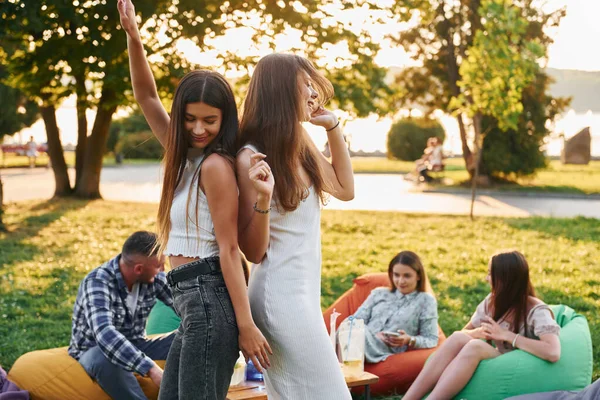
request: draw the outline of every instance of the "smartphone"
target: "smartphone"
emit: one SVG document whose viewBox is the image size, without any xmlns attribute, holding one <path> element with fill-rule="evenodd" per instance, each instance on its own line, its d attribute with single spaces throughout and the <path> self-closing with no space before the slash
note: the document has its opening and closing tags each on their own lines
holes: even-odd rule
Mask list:
<svg viewBox="0 0 600 400">
<path fill-rule="evenodd" d="M 388 337 L 400 337 L 401 335 L 397 332 L 388 331 L 384 331 L 383 334 Z"/>
</svg>

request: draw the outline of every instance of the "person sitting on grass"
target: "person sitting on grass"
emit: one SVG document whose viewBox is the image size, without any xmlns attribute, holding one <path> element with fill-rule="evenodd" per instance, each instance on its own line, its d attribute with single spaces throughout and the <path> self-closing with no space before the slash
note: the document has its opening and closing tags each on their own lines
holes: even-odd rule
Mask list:
<svg viewBox="0 0 600 400">
<path fill-rule="evenodd" d="M 491 286 L 491 292 L 478 306 L 469 323 L 460 331 L 452 334 L 433 355 L 402 400 L 422 399 L 430 390 L 429 400 L 450 399 L 460 392 L 469 381 L 482 360 L 494 358 L 517 348 L 550 362 L 555 362 L 560 359 L 561 349 L 559 338 L 560 329 L 550 308 L 536 296 L 530 280 L 529 267 L 525 258 L 519 251 L 499 252 L 490 258 L 487 280 Z"/>
<path fill-rule="evenodd" d="M 385 360 L 388 356 L 414 349 L 429 348 L 437 347 L 438 341 L 438 317 L 436 300 L 431 294 L 426 292 L 427 282 L 426 272 L 418 255 L 410 251 L 402 251 L 389 262 L 388 273 L 390 284 L 390 288 L 375 288 L 353 316 L 356 318 L 363 319 L 366 327 L 365 358 L 367 362 L 376 363 Z"/>
<path fill-rule="evenodd" d="M 146 319 L 158 298 L 172 309 L 173 299 L 164 271 L 164 256 L 158 254 L 157 237 L 154 233 L 143 231 L 133 233 L 125 242 L 121 253 L 109 261 L 89 273 L 80 284 L 74 307 L 72 322 L 72 334 L 68 354 L 78 360 L 91 378 L 95 380 L 110 397 L 117 399 L 147 399 L 132 372 L 149 376 L 156 385 L 160 387 L 163 371 L 153 360 L 165 360 L 174 337 L 173 333 L 150 339 L 145 336 Z"/>
</svg>

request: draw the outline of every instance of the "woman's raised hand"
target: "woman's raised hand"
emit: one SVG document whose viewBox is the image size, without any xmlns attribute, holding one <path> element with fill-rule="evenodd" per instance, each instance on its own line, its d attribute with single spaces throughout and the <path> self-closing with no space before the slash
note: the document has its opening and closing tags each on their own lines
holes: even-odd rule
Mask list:
<svg viewBox="0 0 600 400">
<path fill-rule="evenodd" d="M 252 182 L 255 189 L 259 195 L 262 195 L 271 199 L 272 197 L 274 185 L 275 181 L 270 167 L 264 160 L 267 156 L 261 153 L 256 153 L 250 156 L 250 160 L 249 177 Z"/>
<path fill-rule="evenodd" d="M 127 34 L 131 35 L 137 32 L 138 29 L 134 5 L 131 0 L 117 0 L 117 6 L 120 16 L 120 21 L 121 25 Z"/>
</svg>

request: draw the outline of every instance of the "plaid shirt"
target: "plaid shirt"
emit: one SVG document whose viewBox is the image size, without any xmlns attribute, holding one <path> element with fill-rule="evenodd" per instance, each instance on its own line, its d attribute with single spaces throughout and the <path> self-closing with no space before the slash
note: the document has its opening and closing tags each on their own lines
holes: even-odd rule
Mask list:
<svg viewBox="0 0 600 400">
<path fill-rule="evenodd" d="M 95 346 L 99 346 L 103 353 L 112 363 L 130 371 L 134 371 L 145 376 L 154 363 L 151 359 L 133 345 L 130 341 L 145 338 L 145 327 L 148 316 L 157 298 L 172 308 L 173 302 L 171 291 L 167 283 L 165 273 L 161 272 L 156 276 L 154 282 L 150 284 L 140 284 L 137 307 L 133 316 L 126 304 L 128 290 L 119 268 L 119 262 L 121 255 L 119 255 L 89 273 L 84 279 L 80 285 L 74 307 L 72 322 L 72 335 L 68 353 L 77 360 L 87 350 Z"/>
</svg>

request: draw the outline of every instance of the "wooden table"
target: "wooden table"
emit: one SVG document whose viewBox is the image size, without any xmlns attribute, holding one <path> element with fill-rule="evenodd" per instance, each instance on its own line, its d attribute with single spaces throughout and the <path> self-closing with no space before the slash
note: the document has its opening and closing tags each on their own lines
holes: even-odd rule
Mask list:
<svg viewBox="0 0 600 400">
<path fill-rule="evenodd" d="M 250 382 L 246 381 L 239 385 L 230 388 L 226 400 L 246 400 L 250 399 L 255 400 L 268 400 L 265 388 L 263 382 Z M 364 371 L 360 376 L 345 377 L 348 388 L 363 386 L 365 387 L 365 400 L 370 400 L 370 385 L 378 382 L 379 377 L 373 374 Z"/>
<path fill-rule="evenodd" d="M 370 400 L 371 398 L 370 389 L 370 385 L 379 382 L 379 376 L 367 372 L 363 372 L 360 376 L 345 377 L 347 386 L 350 388 L 364 386 L 364 390 L 365 400 Z"/>
<path fill-rule="evenodd" d="M 267 400 L 266 390 L 264 386 L 263 382 L 252 382 L 246 381 L 238 385 L 230 387 L 227 396 L 226 400 L 244 400 L 248 399 L 261 400 Z"/>
</svg>

